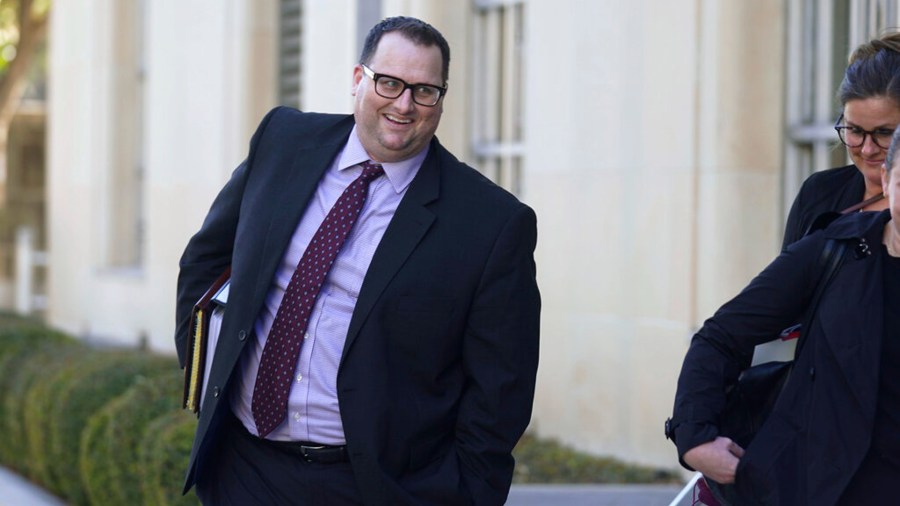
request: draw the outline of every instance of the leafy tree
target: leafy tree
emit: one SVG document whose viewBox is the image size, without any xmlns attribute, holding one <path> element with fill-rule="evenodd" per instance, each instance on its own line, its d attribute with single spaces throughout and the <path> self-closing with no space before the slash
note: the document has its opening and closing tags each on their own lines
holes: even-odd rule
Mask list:
<svg viewBox="0 0 900 506">
<path fill-rule="evenodd" d="M 11 122 L 18 108 L 27 84 L 27 77 L 46 38 L 51 0 L 0 0 L 0 182 L 5 181 L 6 169 L 6 151 L 9 128 Z"/>
</svg>

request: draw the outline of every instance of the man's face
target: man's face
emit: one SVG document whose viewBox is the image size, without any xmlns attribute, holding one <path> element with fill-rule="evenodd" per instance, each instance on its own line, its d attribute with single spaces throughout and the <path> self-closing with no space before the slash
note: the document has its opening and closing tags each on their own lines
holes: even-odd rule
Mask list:
<svg viewBox="0 0 900 506">
<path fill-rule="evenodd" d="M 900 161 L 895 161 L 893 169 L 888 173 L 883 166 L 881 170 L 882 182 L 882 189 L 884 194 L 888 200 L 891 217 L 894 223 L 900 223 L 900 174 L 897 173 L 900 172 Z"/>
<path fill-rule="evenodd" d="M 375 91 L 375 82 L 365 75 L 361 66 L 357 64 L 354 69 L 352 93 L 355 97 L 354 113 L 358 135 L 365 149 L 375 162 L 395 162 L 410 158 L 427 146 L 437 129 L 442 112 L 443 97 L 432 107 L 423 106 L 412 101 L 412 90 L 406 89 L 398 98 L 390 99 L 379 96 Z M 394 31 L 383 35 L 368 66 L 372 71 L 401 79 L 409 84 L 428 84 L 443 87 L 441 51 L 437 46 L 419 46 Z"/>
</svg>

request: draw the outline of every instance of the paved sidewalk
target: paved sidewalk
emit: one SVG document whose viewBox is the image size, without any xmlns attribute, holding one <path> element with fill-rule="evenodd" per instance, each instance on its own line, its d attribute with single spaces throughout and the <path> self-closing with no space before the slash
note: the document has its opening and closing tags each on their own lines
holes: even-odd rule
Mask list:
<svg viewBox="0 0 900 506">
<path fill-rule="evenodd" d="M 0 467 L 0 506 L 65 506 L 65 503 L 41 489 L 32 484 L 28 481 L 20 476 L 5 468 Z"/>
<path fill-rule="evenodd" d="M 552 505 L 575 506 L 668 506 L 681 490 L 682 486 L 672 485 L 513 485 L 506 506 L 548 506 Z M 687 506 L 691 504 L 689 496 L 677 506 Z"/>
</svg>

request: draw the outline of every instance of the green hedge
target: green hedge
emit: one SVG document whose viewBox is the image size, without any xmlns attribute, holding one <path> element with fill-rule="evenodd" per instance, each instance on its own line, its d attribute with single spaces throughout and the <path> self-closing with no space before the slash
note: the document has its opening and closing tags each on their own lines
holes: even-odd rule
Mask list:
<svg viewBox="0 0 900 506">
<path fill-rule="evenodd" d="M 0 465 L 12 468 L 74 505 L 137 505 L 158 506 L 199 504 L 193 493 L 182 497 L 181 490 L 197 418 L 180 409 L 182 374 L 175 359 L 138 351 L 92 349 L 72 337 L 50 330 L 36 322 L 0 313 Z M 514 480 L 519 483 L 585 483 L 678 482 L 677 472 L 639 467 L 574 451 L 554 442 L 525 436 L 514 451 L 517 462 Z"/>
<path fill-rule="evenodd" d="M 674 470 L 658 469 L 630 464 L 608 457 L 599 457 L 574 450 L 553 440 L 540 439 L 527 434 L 519 442 L 513 453 L 517 463 L 514 474 L 514 483 L 682 483 L 679 473 Z"/>
<path fill-rule="evenodd" d="M 180 409 L 182 374 L 175 359 L 137 350 L 102 350 L 90 348 L 72 337 L 51 330 L 34 321 L 0 313 L 0 464 L 15 470 L 73 505 L 195 505 L 199 502 L 191 495 L 183 498 L 180 493 L 197 419 Z"/>
<path fill-rule="evenodd" d="M 199 504 L 194 495 L 182 496 L 181 491 L 197 421 L 186 412 L 170 412 L 169 414 L 152 422 L 147 428 L 137 454 L 142 475 L 141 486 L 144 505 L 195 505 Z"/>
<path fill-rule="evenodd" d="M 22 389 L 15 401 L 15 416 L 11 421 L 12 426 L 19 422 L 20 444 L 23 450 L 20 454 L 28 457 L 23 470 L 35 481 L 49 488 L 52 483 L 49 463 L 53 461 L 49 445 L 49 434 L 52 429 L 49 413 L 61 398 L 55 380 L 61 372 L 80 366 L 91 350 L 72 342 L 45 343 L 20 364 L 21 370 L 18 379 Z"/>
<path fill-rule="evenodd" d="M 34 467 L 44 462 L 30 453 L 26 433 L 27 421 L 25 415 L 26 392 L 58 367 L 64 364 L 76 361 L 85 348 L 72 339 L 57 333 L 52 333 L 34 324 L 27 325 L 22 322 L 9 322 L 9 317 L 4 317 L 0 333 L 0 460 L 6 465 L 39 481 L 42 479 Z"/>
<path fill-rule="evenodd" d="M 158 375 L 166 371 L 177 370 L 178 366 L 173 358 L 164 359 L 134 352 L 94 352 L 79 368 L 69 368 L 59 381 L 62 385 L 59 391 L 60 396 L 48 413 L 49 421 L 49 457 L 54 464 L 51 468 L 51 485 L 54 490 L 59 490 L 75 505 L 88 505 L 79 468 L 79 455 L 81 436 L 88 423 L 88 419 L 103 408 L 107 404 L 126 392 L 141 377 Z M 117 461 L 116 466 L 123 466 L 127 462 Z"/>
<path fill-rule="evenodd" d="M 92 416 L 81 438 L 79 465 L 90 504 L 97 505 L 143 504 L 142 489 L 135 485 L 143 483 L 147 474 L 155 474 L 142 465 L 138 455 L 142 442 L 147 441 L 153 447 L 158 446 L 160 438 L 155 434 L 150 436 L 146 434 L 148 427 L 163 413 L 178 412 L 178 405 L 172 401 L 181 393 L 181 372 L 169 369 L 166 373 L 153 377 L 141 377 L 122 395 L 107 404 L 98 412 Z M 180 486 L 187 461 L 173 465 L 182 476 L 176 476 L 172 483 Z M 108 466 L 103 463 L 116 461 L 119 454 L 132 457 L 116 466 Z M 187 416 L 191 430 L 195 427 L 196 421 L 193 417 Z"/>
</svg>

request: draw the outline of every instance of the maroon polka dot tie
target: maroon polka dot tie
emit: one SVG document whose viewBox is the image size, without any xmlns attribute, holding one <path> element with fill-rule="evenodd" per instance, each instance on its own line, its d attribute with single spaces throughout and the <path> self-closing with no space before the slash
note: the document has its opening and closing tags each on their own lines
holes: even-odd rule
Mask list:
<svg viewBox="0 0 900 506">
<path fill-rule="evenodd" d="M 307 247 L 290 280 L 268 336 L 262 354 L 254 388 L 251 406 L 259 437 L 264 437 L 283 422 L 287 411 L 287 401 L 300 349 L 311 312 L 322 285 L 336 257 L 360 213 L 367 196 L 369 183 L 384 173 L 383 166 L 366 161 L 362 165 L 364 169 L 361 175 L 346 188 L 323 221 Z"/>
</svg>

